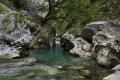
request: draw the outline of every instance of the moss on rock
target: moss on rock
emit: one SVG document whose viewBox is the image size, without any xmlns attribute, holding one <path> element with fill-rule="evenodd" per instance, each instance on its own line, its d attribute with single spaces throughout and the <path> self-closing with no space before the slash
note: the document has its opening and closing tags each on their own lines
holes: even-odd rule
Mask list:
<svg viewBox="0 0 120 80">
<path fill-rule="evenodd" d="M 7 11 L 10 11 L 10 8 L 9 8 L 3 4 L 1 2 L 0 5 L 0 13 L 3 13 Z"/>
<path fill-rule="evenodd" d="M 17 22 L 21 23 L 26 20 L 28 19 L 28 17 L 24 15 L 20 12 L 12 12 L 12 14 L 15 18 L 16 19 L 16 23 L 19 23 Z"/>
</svg>

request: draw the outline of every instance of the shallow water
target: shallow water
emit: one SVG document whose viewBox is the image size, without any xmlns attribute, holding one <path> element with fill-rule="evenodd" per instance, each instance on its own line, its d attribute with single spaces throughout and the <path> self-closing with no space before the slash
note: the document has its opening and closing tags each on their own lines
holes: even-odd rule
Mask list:
<svg viewBox="0 0 120 80">
<path fill-rule="evenodd" d="M 106 76 L 111 73 L 110 70 L 99 67 L 93 60 L 87 60 L 80 58 L 75 58 L 71 56 L 69 52 L 65 52 L 60 46 L 56 46 L 55 48 L 51 48 L 49 49 L 45 48 L 39 49 L 35 49 L 30 52 L 31 56 L 32 57 L 36 59 L 37 61 L 34 65 L 28 66 L 22 66 L 18 67 L 14 66 L 13 65 L 17 63 L 19 63 L 15 61 L 17 60 L 8 61 L 10 62 L 5 61 L 6 62 L 8 66 L 5 66 L 4 68 L 0 66 L 0 80 L 101 80 Z M 2 64 L 4 63 L 4 60 L 1 61 L 1 65 Z M 11 64 L 12 66 L 13 67 L 9 67 Z"/>
</svg>

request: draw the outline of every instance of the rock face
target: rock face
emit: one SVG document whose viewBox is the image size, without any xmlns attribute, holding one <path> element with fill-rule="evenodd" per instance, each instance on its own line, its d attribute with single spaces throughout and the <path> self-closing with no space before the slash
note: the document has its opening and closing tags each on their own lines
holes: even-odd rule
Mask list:
<svg viewBox="0 0 120 80">
<path fill-rule="evenodd" d="M 116 22 L 99 21 L 98 22 L 94 22 L 87 24 L 81 33 L 81 37 L 76 38 L 74 37 L 70 37 L 70 33 L 69 36 L 67 33 L 66 37 L 67 36 L 66 38 L 63 34 L 62 41 L 62 45 L 63 43 L 65 47 L 62 48 L 66 49 L 66 48 L 72 53 L 77 54 L 81 57 L 90 55 L 94 58 L 95 58 L 98 63 L 103 66 L 108 67 L 114 66 L 118 64 L 119 64 L 120 54 L 120 24 Z"/>
<path fill-rule="evenodd" d="M 25 11 L 19 11 L 21 12 L 15 11 L 14 11 L 3 4 L 1 2 L 0 5 L 2 8 L 2 10 L 0 12 L 0 57 L 3 58 L 10 58 L 23 57 L 28 55 L 27 51 L 32 47 L 35 48 L 46 47 L 50 46 L 54 46 L 55 42 L 55 37 L 56 33 L 55 29 L 50 26 L 49 25 L 49 24 L 42 25 L 42 28 L 40 24 L 42 22 L 38 21 L 41 20 L 47 15 L 48 7 L 49 9 L 48 1 L 46 0 L 28 0 L 28 8 L 29 12 Z M 32 14 L 33 16 L 30 15 Z"/>
<path fill-rule="evenodd" d="M 44 17 L 48 14 L 49 8 L 49 4 L 47 0 L 29 0 L 28 3 L 28 8 L 29 12 L 35 16 L 36 15 L 37 15 L 42 18 L 46 18 Z"/>
<path fill-rule="evenodd" d="M 29 28 L 30 27 L 29 22 L 30 21 L 26 20 L 25 21 L 26 17 L 24 19 L 24 15 L 23 17 L 20 13 L 13 11 L 9 11 L 11 12 L 7 12 L 4 14 L 0 14 L 0 57 L 4 58 L 8 58 L 21 57 L 26 55 L 28 54 L 25 54 L 27 50 L 29 47 L 30 41 L 31 43 L 32 38 Z"/>
</svg>

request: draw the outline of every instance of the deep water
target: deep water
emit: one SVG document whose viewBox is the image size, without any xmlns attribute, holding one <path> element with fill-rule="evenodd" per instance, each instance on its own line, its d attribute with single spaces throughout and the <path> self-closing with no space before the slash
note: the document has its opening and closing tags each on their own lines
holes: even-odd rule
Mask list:
<svg viewBox="0 0 120 80">
<path fill-rule="evenodd" d="M 35 49 L 31 51 L 30 52 L 31 55 L 29 56 L 35 58 L 37 61 L 34 65 L 30 66 L 23 66 L 19 68 L 13 67 L 14 68 L 9 68 L 9 66 L 4 67 L 6 68 L 0 69 L 0 80 L 101 80 L 106 76 L 112 72 L 108 69 L 105 69 L 98 66 L 96 62 L 93 61 L 95 60 L 88 59 L 88 60 L 80 58 L 74 58 L 69 52 L 65 52 L 59 45 L 54 48 L 50 48 L 50 49 L 47 48 Z M 7 62 L 7 64 L 11 62 L 15 62 L 14 60 L 12 61 Z M 5 62 L 3 60 L 1 64 Z"/>
</svg>

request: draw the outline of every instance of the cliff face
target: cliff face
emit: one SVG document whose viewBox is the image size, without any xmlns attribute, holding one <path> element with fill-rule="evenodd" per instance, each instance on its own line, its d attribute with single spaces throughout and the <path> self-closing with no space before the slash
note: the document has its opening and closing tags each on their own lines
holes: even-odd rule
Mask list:
<svg viewBox="0 0 120 80">
<path fill-rule="evenodd" d="M 47 10 L 45 11 L 45 9 L 47 9 L 49 7 L 47 2 L 43 0 L 29 0 L 31 1 L 24 0 L 16 2 L 16 0 L 1 0 L 0 3 L 0 57 L 3 58 L 9 58 L 24 57 L 28 55 L 27 51 L 32 47 L 35 48 L 39 48 L 44 45 L 47 46 L 54 46 L 55 36 L 55 30 L 50 26 L 49 25 L 46 27 L 44 26 L 48 23 L 45 24 L 42 24 L 42 21 L 47 14 L 48 11 Z M 35 43 L 31 45 L 31 43 Z M 44 11 L 42 11 L 43 9 L 44 9 Z M 52 32 L 53 34 L 53 35 L 51 34 Z M 23 5 L 24 7 L 21 6 Z M 42 42 L 39 41 L 41 40 Z M 38 47 L 33 47 L 36 46 Z M 45 8 L 43 7 L 47 7 Z M 45 45 L 46 44 L 48 45 Z"/>
</svg>

